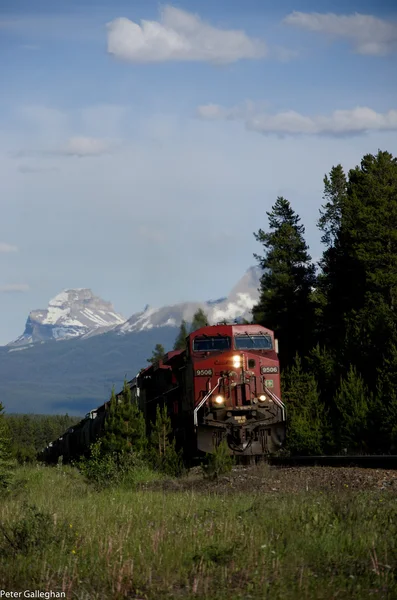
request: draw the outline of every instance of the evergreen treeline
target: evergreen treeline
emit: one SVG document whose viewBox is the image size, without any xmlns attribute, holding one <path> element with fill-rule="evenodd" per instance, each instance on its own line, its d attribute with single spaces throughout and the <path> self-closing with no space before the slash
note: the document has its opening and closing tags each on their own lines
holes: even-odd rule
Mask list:
<svg viewBox="0 0 397 600">
<path fill-rule="evenodd" d="M 82 417 L 73 417 L 66 415 L 44 415 L 6 414 L 4 417 L 9 432 L 11 451 L 12 456 L 21 463 L 35 461 L 38 452 L 47 446 L 51 442 L 59 437 L 70 427 L 78 423 Z"/>
<path fill-rule="evenodd" d="M 324 203 L 320 210 L 318 226 L 322 233 L 323 255 L 316 269 L 304 238 L 304 227 L 287 199 L 279 197 L 268 214 L 269 231 L 259 230 L 254 236 L 263 245 L 264 256 L 256 256 L 263 270 L 259 303 L 253 310 L 254 321 L 274 330 L 280 342 L 280 360 L 282 372 L 283 396 L 288 408 L 288 446 L 291 451 L 309 453 L 350 451 L 370 453 L 394 451 L 397 443 L 397 161 L 390 153 L 379 151 L 377 155 L 364 155 L 360 165 L 345 174 L 341 165 L 334 166 L 324 180 Z"/>
</svg>

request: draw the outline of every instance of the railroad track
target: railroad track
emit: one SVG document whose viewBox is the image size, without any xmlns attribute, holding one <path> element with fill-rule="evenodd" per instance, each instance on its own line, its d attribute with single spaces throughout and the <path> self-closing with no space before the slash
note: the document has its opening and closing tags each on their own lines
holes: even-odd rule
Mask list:
<svg viewBox="0 0 397 600">
<path fill-rule="evenodd" d="M 334 456 L 310 456 L 280 457 L 270 457 L 268 460 L 269 464 L 277 466 L 322 466 L 345 467 L 358 467 L 367 468 L 390 469 L 397 469 L 397 455 L 363 455 L 359 456 L 338 455 Z"/>
</svg>

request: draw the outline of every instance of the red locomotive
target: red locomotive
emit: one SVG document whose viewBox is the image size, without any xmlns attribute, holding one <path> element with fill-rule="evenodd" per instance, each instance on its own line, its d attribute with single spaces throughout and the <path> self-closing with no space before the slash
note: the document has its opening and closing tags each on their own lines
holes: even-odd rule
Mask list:
<svg viewBox="0 0 397 600">
<path fill-rule="evenodd" d="M 143 370 L 131 383 L 133 395 L 144 414 L 147 423 L 154 422 L 157 404 L 166 405 L 172 420 L 177 446 L 182 447 L 187 455 L 194 455 L 197 450 L 211 454 L 222 440 L 226 439 L 231 453 L 242 455 L 263 455 L 276 451 L 282 446 L 285 435 L 285 407 L 280 398 L 280 378 L 277 345 L 273 332 L 258 325 L 219 325 L 201 328 L 188 336 L 186 350 L 169 352 L 161 361 Z"/>
<path fill-rule="evenodd" d="M 143 412 L 148 430 L 155 420 L 157 405 L 166 406 L 172 422 L 173 431 L 178 448 L 182 448 L 187 459 L 197 456 L 199 452 L 212 453 L 222 440 L 226 440 L 231 454 L 244 456 L 267 455 L 281 448 L 285 437 L 285 407 L 280 398 L 280 379 L 277 342 L 272 331 L 258 325 L 235 325 L 219 324 L 200 328 L 188 336 L 186 350 L 168 352 L 160 361 L 144 369 L 129 383 L 133 399 Z M 60 456 L 66 461 L 86 453 L 89 447 L 102 433 L 109 405 L 108 402 L 87 414 L 82 421 L 48 446 L 42 454 L 43 461 L 56 462 Z"/>
</svg>

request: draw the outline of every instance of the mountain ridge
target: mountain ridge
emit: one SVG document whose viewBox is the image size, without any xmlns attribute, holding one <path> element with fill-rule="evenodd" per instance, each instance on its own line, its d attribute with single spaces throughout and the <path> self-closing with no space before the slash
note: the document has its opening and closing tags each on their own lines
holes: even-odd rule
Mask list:
<svg viewBox="0 0 397 600">
<path fill-rule="evenodd" d="M 65 289 L 50 300 L 47 309 L 31 311 L 26 322 L 24 333 L 15 340 L 9 343 L 7 347 L 22 349 L 32 344 L 55 340 L 59 341 L 74 338 L 86 339 L 113 330 L 119 335 L 161 327 L 178 327 L 183 320 L 191 322 L 196 311 L 201 308 L 207 315 L 211 325 L 223 320 L 250 319 L 252 308 L 257 301 L 260 273 L 259 267 L 249 267 L 243 276 L 232 289 L 227 297 L 203 302 L 188 301 L 164 306 L 158 308 L 148 305 L 141 311 L 133 314 L 127 319 L 120 314 L 115 312 L 112 304 L 96 296 L 87 288 Z"/>
</svg>

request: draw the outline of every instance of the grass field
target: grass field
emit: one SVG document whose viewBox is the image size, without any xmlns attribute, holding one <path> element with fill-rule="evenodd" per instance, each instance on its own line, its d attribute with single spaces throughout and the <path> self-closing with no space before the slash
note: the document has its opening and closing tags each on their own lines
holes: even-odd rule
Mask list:
<svg viewBox="0 0 397 600">
<path fill-rule="evenodd" d="M 0 501 L 0 588 L 7 590 L 65 591 L 67 598 L 98 600 L 129 598 L 157 600 L 174 598 L 224 600 L 268 598 L 272 600 L 290 599 L 397 598 L 397 494 L 376 490 L 301 491 L 264 494 L 250 491 L 227 493 L 219 490 L 216 483 L 201 489 L 187 483 L 180 491 L 148 483 L 143 489 L 139 482 L 95 492 L 78 472 L 70 468 L 35 467 L 18 469 L 13 491 Z M 267 477 L 264 469 L 258 476 Z"/>
</svg>

